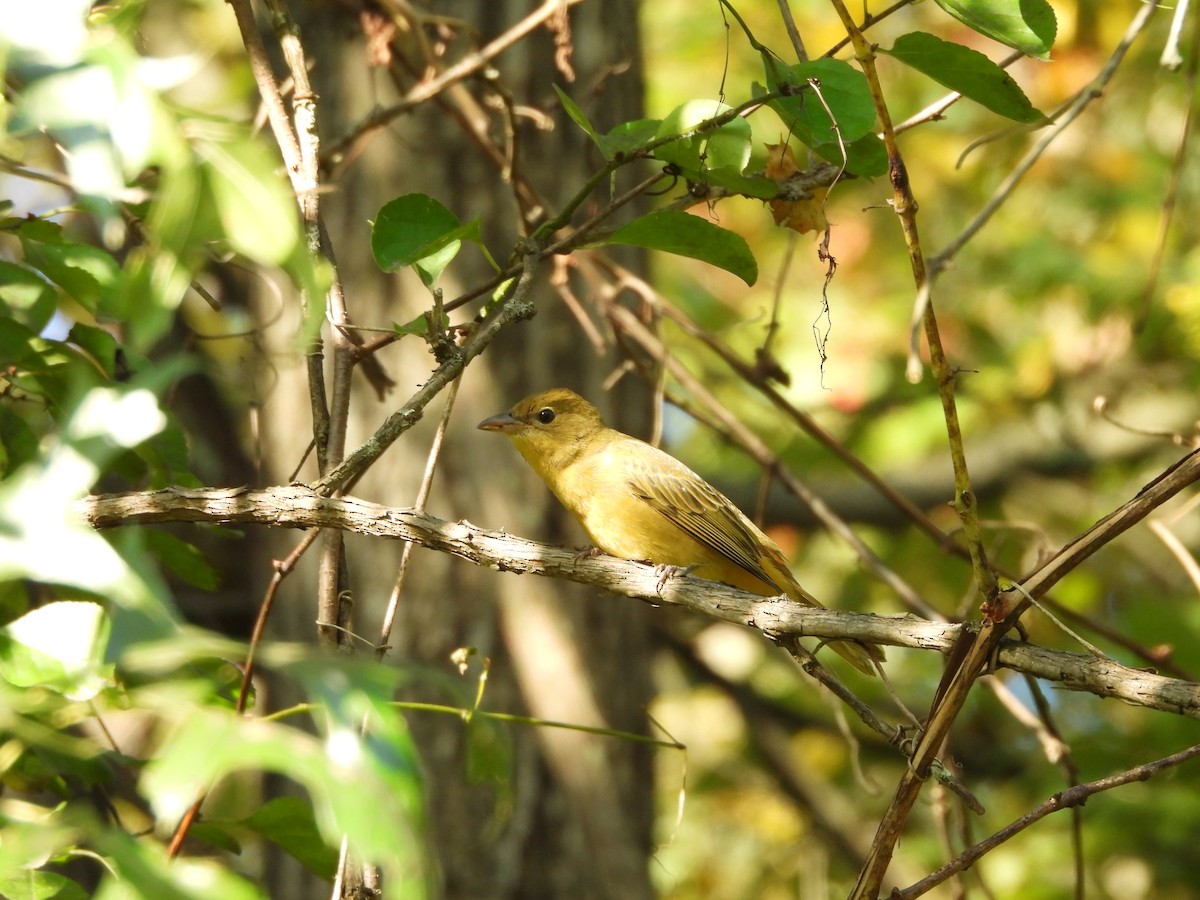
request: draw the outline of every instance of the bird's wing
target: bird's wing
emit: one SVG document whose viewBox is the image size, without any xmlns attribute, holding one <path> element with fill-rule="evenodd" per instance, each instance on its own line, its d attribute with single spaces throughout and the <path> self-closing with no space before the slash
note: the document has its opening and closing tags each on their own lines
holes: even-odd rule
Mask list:
<svg viewBox="0 0 1200 900">
<path fill-rule="evenodd" d="M 692 538 L 721 554 L 738 566 L 782 593 L 782 589 L 760 563 L 761 541 L 752 530 L 753 526 L 723 494 L 676 460 L 663 454 L 674 465 L 635 464 L 628 473 L 630 487 L 633 493 Z"/>
</svg>

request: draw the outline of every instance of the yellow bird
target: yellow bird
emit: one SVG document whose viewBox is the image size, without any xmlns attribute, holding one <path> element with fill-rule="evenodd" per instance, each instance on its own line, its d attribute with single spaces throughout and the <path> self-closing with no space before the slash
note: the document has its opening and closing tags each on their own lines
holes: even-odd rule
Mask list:
<svg viewBox="0 0 1200 900">
<path fill-rule="evenodd" d="M 606 426 L 596 408 L 573 391 L 557 388 L 525 398 L 508 411 L 480 422 L 479 429 L 506 434 L 563 505 L 575 515 L 593 543 L 604 552 L 620 558 L 691 568 L 696 575 L 766 596 L 784 594 L 808 606 L 822 606 L 793 576 L 779 547 L 748 519 L 727 497 L 674 457 L 644 442 Z M 828 645 L 865 674 L 874 674 L 873 661 L 885 658 L 879 646 L 832 640 Z"/>
</svg>

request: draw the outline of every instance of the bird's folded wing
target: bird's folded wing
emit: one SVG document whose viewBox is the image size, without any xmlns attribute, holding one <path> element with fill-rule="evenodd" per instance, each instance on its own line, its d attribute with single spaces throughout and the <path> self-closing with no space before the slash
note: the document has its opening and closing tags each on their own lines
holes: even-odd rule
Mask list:
<svg viewBox="0 0 1200 900">
<path fill-rule="evenodd" d="M 630 474 L 629 484 L 635 494 L 689 536 L 719 553 L 738 566 L 777 590 L 784 591 L 764 569 L 760 561 L 760 542 L 751 531 L 744 517 L 723 494 L 689 471 L 677 473 L 652 470 L 648 467 L 640 467 Z"/>
</svg>

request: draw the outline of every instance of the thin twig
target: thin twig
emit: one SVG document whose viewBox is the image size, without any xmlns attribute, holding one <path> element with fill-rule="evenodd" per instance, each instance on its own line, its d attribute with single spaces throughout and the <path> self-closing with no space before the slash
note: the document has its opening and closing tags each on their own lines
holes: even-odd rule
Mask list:
<svg viewBox="0 0 1200 900">
<path fill-rule="evenodd" d="M 461 380 L 461 374 L 450 383 L 442 417 L 431 443 L 423 476 L 414 503 L 414 509 L 424 512 L 440 457 L 442 445 L 454 406 Z M 391 634 L 403 589 L 414 544 L 410 542 L 404 544 L 397 567 L 393 586 L 385 612 L 376 651 L 376 658 L 382 660 L 389 648 Z"/>
<path fill-rule="evenodd" d="M 1141 307 L 1135 323 L 1135 331 L 1140 332 L 1144 327 L 1156 293 L 1166 250 L 1166 246 L 1178 201 L 1180 180 L 1188 158 L 1188 149 L 1199 98 L 1197 92 L 1197 76 L 1200 59 L 1200 22 L 1194 21 L 1188 66 L 1185 77 L 1188 102 L 1177 140 L 1169 179 L 1162 202 L 1154 250 L 1141 300 Z M 1183 65 L 1177 48 L 1178 35 L 1177 30 L 1181 25 L 1188 6 L 1188 0 L 1180 0 L 1176 8 L 1168 41 L 1163 53 L 1162 65 L 1170 69 Z"/>
<path fill-rule="evenodd" d="M 1124 36 L 1097 76 L 1079 92 L 1064 112 L 1056 117 L 1053 125 L 1045 130 L 1039 139 L 1011 171 L 977 215 L 951 242 L 927 261 L 931 276 L 935 278 L 958 252 L 987 222 L 996 211 L 1007 201 L 1017 185 L 1057 137 L 1094 101 L 1101 97 L 1105 86 L 1109 83 L 1134 42 L 1146 27 L 1157 8 L 1155 3 L 1142 3 L 1139 7 Z"/>
<path fill-rule="evenodd" d="M 1174 71 L 1181 67 L 1184 61 L 1179 49 L 1179 41 L 1183 26 L 1186 20 L 1191 0 L 1177 0 L 1172 19 L 1172 23 L 1160 59 L 1160 65 L 1170 71 Z M 1192 49 L 1193 66 L 1195 62 L 1195 45 Z M 1193 28 L 1197 29 L 1194 23 Z"/>
<path fill-rule="evenodd" d="M 375 110 L 346 135 L 334 143 L 327 157 L 327 166 L 337 166 L 345 156 L 357 154 L 359 144 L 377 133 L 397 118 L 410 112 L 453 85 L 478 73 L 497 56 L 521 40 L 566 6 L 575 5 L 583 0 L 546 0 L 543 4 L 519 22 L 484 46 L 445 69 L 436 76 L 415 85 L 402 100 L 386 108 Z"/>
<path fill-rule="evenodd" d="M 787 0 L 777 0 L 780 15 L 791 43 L 798 62 L 804 62 L 808 60 L 808 56 L 789 4 Z"/>
<path fill-rule="evenodd" d="M 540 256 L 534 251 L 526 256 L 521 276 L 512 286 L 507 297 L 484 319 L 458 352 L 452 354 L 409 399 L 402 407 L 390 415 L 374 434 L 332 471 L 313 483 L 313 489 L 322 494 L 332 493 L 373 464 L 389 446 L 420 419 L 427 404 L 455 379 L 475 356 L 479 355 L 508 324 L 533 316 L 534 308 L 528 297 Z"/>
<path fill-rule="evenodd" d="M 1195 745 L 1179 752 L 1118 774 L 1089 782 L 1052 795 L 1037 807 L 968 850 L 922 880 L 906 888 L 893 890 L 888 896 L 893 900 L 912 900 L 923 895 L 956 873 L 966 870 L 985 855 L 1049 814 L 1065 809 L 1081 806 L 1093 795 L 1138 781 L 1146 781 L 1161 772 L 1200 756 L 1200 745 Z"/>
<path fill-rule="evenodd" d="M 241 715 L 245 712 L 255 671 L 256 651 L 261 644 L 278 589 L 282 582 L 294 569 L 299 560 L 313 543 L 320 532 L 316 529 L 309 529 L 284 560 L 275 562 L 273 576 L 265 591 L 251 635 L 245 660 L 242 667 L 242 677 L 235 705 L 236 712 Z M 201 793 L 178 823 L 167 849 L 167 859 L 174 859 L 181 850 L 189 830 L 198 817 L 207 793 Z"/>
</svg>

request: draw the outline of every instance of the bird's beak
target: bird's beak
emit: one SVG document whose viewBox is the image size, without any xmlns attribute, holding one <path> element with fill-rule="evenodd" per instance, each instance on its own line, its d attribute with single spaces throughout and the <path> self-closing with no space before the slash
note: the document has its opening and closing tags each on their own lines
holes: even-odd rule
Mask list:
<svg viewBox="0 0 1200 900">
<path fill-rule="evenodd" d="M 481 430 L 510 433 L 522 427 L 522 423 L 508 412 L 493 416 L 484 420 L 478 424 L 477 428 Z"/>
</svg>

